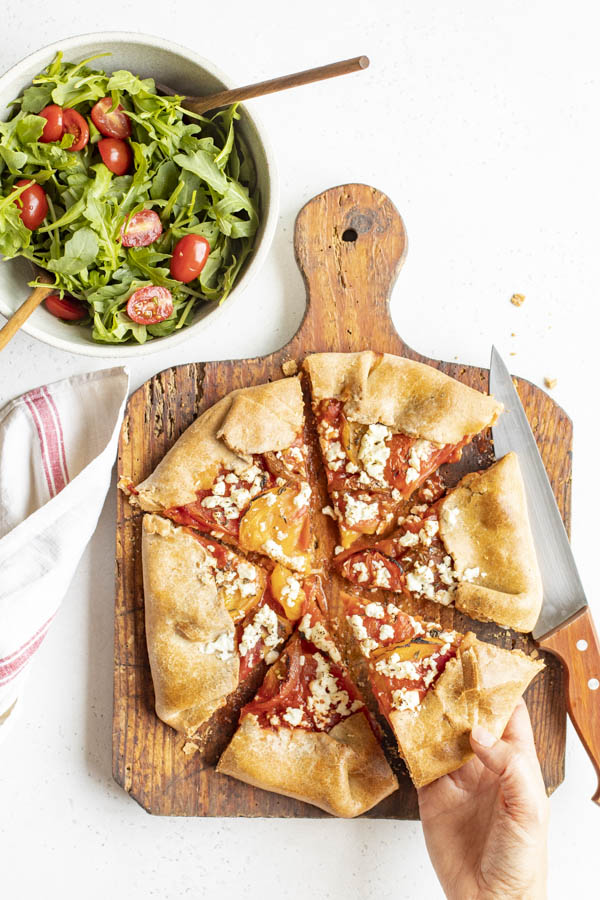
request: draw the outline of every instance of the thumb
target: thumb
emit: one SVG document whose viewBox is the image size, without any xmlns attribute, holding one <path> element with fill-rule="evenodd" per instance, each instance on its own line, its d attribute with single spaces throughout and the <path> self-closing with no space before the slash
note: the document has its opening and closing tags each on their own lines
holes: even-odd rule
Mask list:
<svg viewBox="0 0 600 900">
<path fill-rule="evenodd" d="M 498 739 L 484 728 L 476 725 L 471 732 L 471 746 L 475 754 L 485 767 L 499 777 L 505 802 L 509 808 L 525 812 L 530 808 L 531 800 L 531 783 L 528 760 L 518 747 L 506 740 Z"/>
</svg>

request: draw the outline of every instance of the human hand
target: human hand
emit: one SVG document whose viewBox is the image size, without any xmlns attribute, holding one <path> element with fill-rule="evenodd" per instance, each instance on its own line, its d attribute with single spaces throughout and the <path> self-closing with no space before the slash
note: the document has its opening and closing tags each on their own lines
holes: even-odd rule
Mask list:
<svg viewBox="0 0 600 900">
<path fill-rule="evenodd" d="M 513 900 L 541 900 L 546 896 L 547 836 L 549 805 L 537 756 L 527 707 L 521 698 L 505 730 L 502 739 L 498 740 L 477 725 L 471 735 L 471 746 L 476 756 L 458 770 L 418 790 L 420 812 L 428 852 L 448 900 Z"/>
</svg>

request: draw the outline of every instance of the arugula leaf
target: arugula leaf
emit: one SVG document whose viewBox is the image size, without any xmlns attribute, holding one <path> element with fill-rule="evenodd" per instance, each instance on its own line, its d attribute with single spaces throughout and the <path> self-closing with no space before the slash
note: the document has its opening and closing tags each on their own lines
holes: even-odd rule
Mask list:
<svg viewBox="0 0 600 900">
<path fill-rule="evenodd" d="M 98 253 L 98 240 L 91 228 L 83 227 L 74 233 L 72 237 L 65 242 L 62 258 L 55 260 L 49 260 L 46 267 L 51 271 L 66 275 L 75 275 L 85 269 L 95 260 Z"/>
</svg>

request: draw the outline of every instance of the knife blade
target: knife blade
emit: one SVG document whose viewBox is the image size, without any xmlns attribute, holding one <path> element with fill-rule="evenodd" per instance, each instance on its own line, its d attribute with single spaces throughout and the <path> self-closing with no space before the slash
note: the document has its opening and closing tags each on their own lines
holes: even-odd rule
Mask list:
<svg viewBox="0 0 600 900">
<path fill-rule="evenodd" d="M 600 644 L 563 522 L 529 422 L 509 372 L 496 348 L 492 347 L 489 385 L 490 393 L 504 404 L 505 410 L 492 429 L 495 452 L 498 459 L 511 450 L 517 454 L 524 480 L 532 533 L 542 580 L 544 598 L 541 613 L 532 634 L 540 646 L 558 655 L 567 669 L 567 705 L 570 717 L 595 767 L 599 782 L 593 801 L 600 805 Z"/>
<path fill-rule="evenodd" d="M 511 377 L 497 350 L 493 346 L 490 367 L 490 393 L 506 407 L 492 430 L 495 452 L 498 458 L 512 450 L 517 454 L 525 485 L 531 526 L 543 584 L 544 602 L 533 635 L 537 640 L 588 605 L 561 515 L 530 425 Z"/>
</svg>

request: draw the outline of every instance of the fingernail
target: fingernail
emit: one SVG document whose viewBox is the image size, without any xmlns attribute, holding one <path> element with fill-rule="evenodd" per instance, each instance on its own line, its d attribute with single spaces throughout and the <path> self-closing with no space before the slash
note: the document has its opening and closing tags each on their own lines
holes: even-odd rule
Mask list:
<svg viewBox="0 0 600 900">
<path fill-rule="evenodd" d="M 477 725 L 472 730 L 471 735 L 474 741 L 484 747 L 492 747 L 496 742 L 496 738 L 482 726 Z"/>
</svg>

